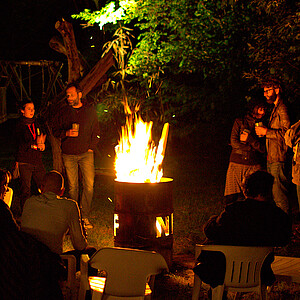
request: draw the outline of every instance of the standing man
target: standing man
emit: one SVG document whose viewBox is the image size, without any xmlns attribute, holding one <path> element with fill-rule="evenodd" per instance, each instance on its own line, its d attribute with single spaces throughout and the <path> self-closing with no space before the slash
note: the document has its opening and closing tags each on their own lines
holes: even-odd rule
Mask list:
<svg viewBox="0 0 300 300">
<path fill-rule="evenodd" d="M 290 121 L 287 108 L 281 97 L 282 88 L 278 80 L 271 80 L 263 83 L 264 93 L 268 103 L 275 105 L 270 116 L 268 127 L 262 126 L 255 129 L 257 135 L 266 136 L 267 160 L 267 171 L 274 176 L 273 193 L 274 200 L 277 206 L 287 213 L 289 212 L 288 189 L 288 180 L 286 174 L 286 156 L 288 148 L 284 141 L 285 132 L 290 128 Z"/>
<path fill-rule="evenodd" d="M 82 92 L 78 84 L 74 83 L 70 83 L 66 89 L 66 96 L 69 105 L 60 112 L 53 129 L 53 134 L 61 139 L 62 156 L 67 175 L 69 186 L 69 194 L 72 199 L 78 201 L 79 196 L 78 171 L 78 166 L 82 174 L 82 180 L 83 189 L 80 204 L 81 213 L 85 228 L 94 228 L 88 219 L 91 207 L 92 197 L 93 199 L 94 179 L 95 172 L 94 169 L 94 154 L 99 138 L 99 126 L 96 111 L 92 105 L 85 105 L 82 100 Z"/>
</svg>

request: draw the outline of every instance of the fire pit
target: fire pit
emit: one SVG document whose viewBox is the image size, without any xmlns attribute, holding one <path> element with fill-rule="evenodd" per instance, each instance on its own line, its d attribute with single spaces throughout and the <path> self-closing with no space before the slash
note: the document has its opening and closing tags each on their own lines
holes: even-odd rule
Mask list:
<svg viewBox="0 0 300 300">
<path fill-rule="evenodd" d="M 118 144 L 115 149 L 116 154 L 115 165 L 116 177 L 114 186 L 115 191 L 114 234 L 114 240 L 115 246 L 152 250 L 159 252 L 164 256 L 170 267 L 172 260 L 173 234 L 173 216 L 172 187 L 173 179 L 163 177 L 162 164 L 164 157 L 169 127 L 168 123 L 164 124 L 160 140 L 157 148 L 152 138 L 152 122 L 145 123 L 137 113 L 137 108 L 133 114 L 125 102 L 126 123 L 122 128 L 121 136 Z"/>
<path fill-rule="evenodd" d="M 170 267 L 172 260 L 173 236 L 173 213 L 172 186 L 173 180 L 170 178 L 162 178 L 159 183 L 139 183 L 121 182 L 115 181 L 115 200 L 114 223 L 114 240 L 115 246 L 157 251 L 162 254 Z"/>
</svg>

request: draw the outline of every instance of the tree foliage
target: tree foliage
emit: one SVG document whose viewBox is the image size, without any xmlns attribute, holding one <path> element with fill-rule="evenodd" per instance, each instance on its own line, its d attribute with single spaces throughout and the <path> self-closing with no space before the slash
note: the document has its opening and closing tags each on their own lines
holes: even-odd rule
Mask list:
<svg viewBox="0 0 300 300">
<path fill-rule="evenodd" d="M 299 62 L 299 8 L 296 1 L 288 0 L 265 1 L 259 0 L 244 1 L 176 0 L 131 0 L 121 1 L 116 5 L 116 20 L 120 20 L 129 26 L 135 27 L 137 42 L 128 60 L 126 68 L 127 74 L 132 75 L 146 91 L 143 103 L 144 109 L 152 114 L 161 115 L 175 122 L 184 119 L 189 123 L 214 117 L 220 113 L 234 115 L 234 110 L 238 111 L 245 104 L 241 101 L 250 87 L 257 88 L 260 80 L 264 77 L 275 74 L 292 88 L 296 99 L 300 97 L 297 89 Z M 96 24 L 95 12 L 90 14 L 85 10 L 84 19 Z M 102 16 L 101 25 L 108 29 L 110 20 L 106 24 Z M 108 18 L 113 14 L 110 10 Z"/>
</svg>

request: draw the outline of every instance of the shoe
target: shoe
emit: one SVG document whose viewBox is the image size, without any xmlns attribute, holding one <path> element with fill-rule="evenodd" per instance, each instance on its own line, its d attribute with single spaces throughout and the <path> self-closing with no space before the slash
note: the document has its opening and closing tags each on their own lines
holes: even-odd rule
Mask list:
<svg viewBox="0 0 300 300">
<path fill-rule="evenodd" d="M 87 218 L 83 218 L 83 224 L 86 230 L 87 229 L 92 229 L 94 227 Z"/>
</svg>

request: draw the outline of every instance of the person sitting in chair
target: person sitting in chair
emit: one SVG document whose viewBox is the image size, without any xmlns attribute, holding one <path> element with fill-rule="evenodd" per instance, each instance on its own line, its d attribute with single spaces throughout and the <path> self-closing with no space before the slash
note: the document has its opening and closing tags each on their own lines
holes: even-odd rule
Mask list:
<svg viewBox="0 0 300 300">
<path fill-rule="evenodd" d="M 87 241 L 84 232 L 81 221 L 80 211 L 76 201 L 62 197 L 64 190 L 64 177 L 58 172 L 53 170 L 46 174 L 43 181 L 42 194 L 37 196 L 32 196 L 26 201 L 22 215 L 21 230 L 30 234 L 49 247 L 54 253 L 61 254 L 63 253 L 63 242 L 66 235 L 69 232 L 74 249 L 63 254 L 71 254 L 76 257 L 77 265 L 77 270 L 79 270 L 81 254 L 88 254 L 90 257 L 96 250 L 95 248 L 87 245 Z"/>
<path fill-rule="evenodd" d="M 1 276 L 0 283 L 0 291 L 1 299 L 10 300 L 28 299 L 45 300 L 63 300 L 63 295 L 60 286 L 60 282 L 66 279 L 66 271 L 59 255 L 54 253 L 45 245 L 26 233 L 21 231 L 14 218 L 8 206 L 4 201 L 5 196 L 7 191 L 10 173 L 4 169 L 0 169 L 0 254 L 1 258 L 0 271 Z"/>
<path fill-rule="evenodd" d="M 204 226 L 204 231 L 207 238 L 206 243 L 223 245 L 248 246 L 269 246 L 274 247 L 288 245 L 291 234 L 291 221 L 288 215 L 274 203 L 272 195 L 273 176 L 265 171 L 257 171 L 247 177 L 243 184 L 243 192 L 245 196 L 245 200 L 232 203 L 226 207 L 222 213 L 218 216 L 212 216 Z M 223 284 L 225 272 L 225 258 L 223 254 L 219 252 L 209 251 L 202 251 L 198 258 L 199 264 L 194 268 L 194 272 L 198 275 L 203 282 L 207 283 L 213 288 L 218 285 Z M 273 284 L 275 277 L 270 266 L 274 258 L 273 252 L 272 255 L 267 257 L 262 268 L 262 280 L 264 284 L 269 285 Z"/>
</svg>

